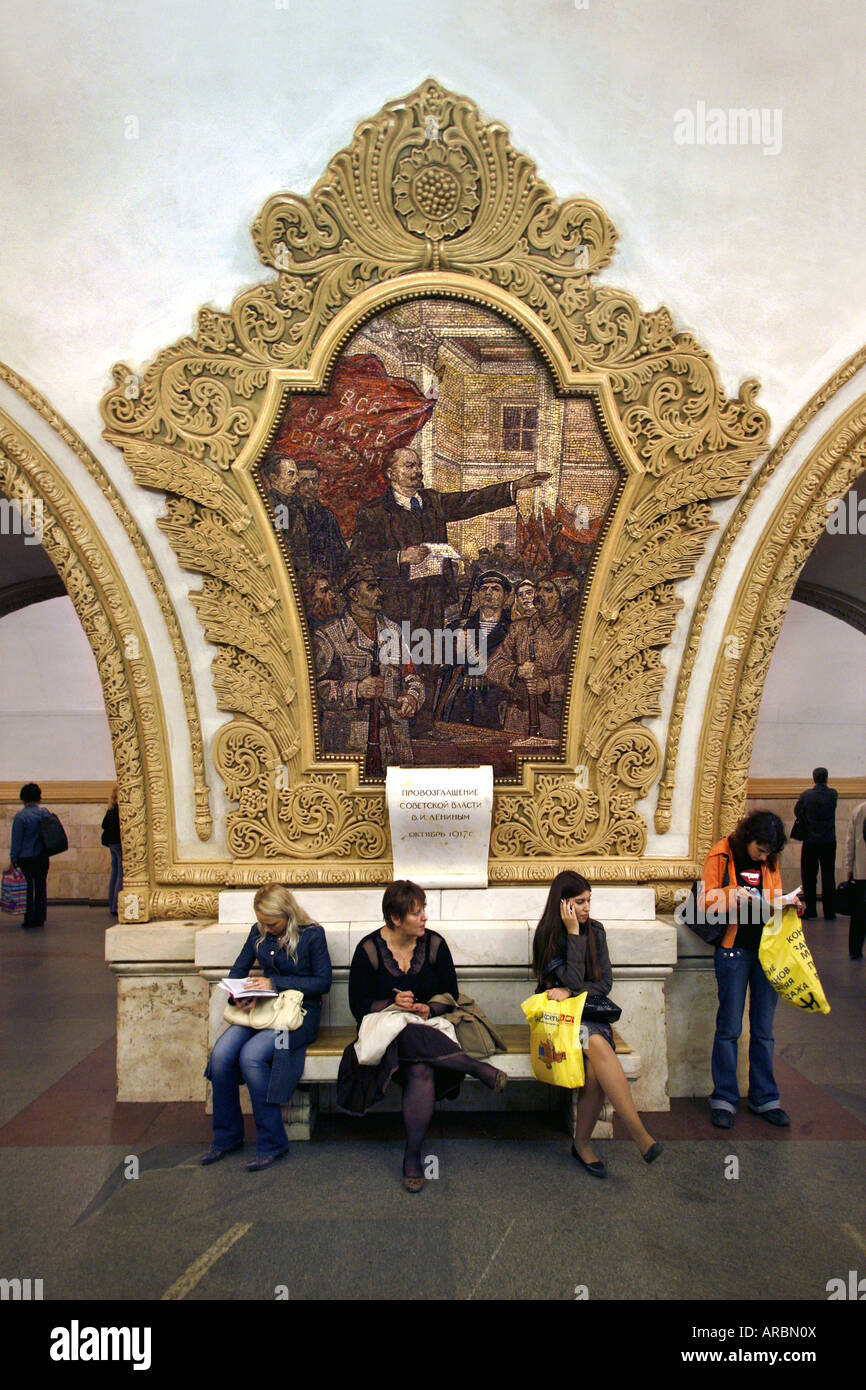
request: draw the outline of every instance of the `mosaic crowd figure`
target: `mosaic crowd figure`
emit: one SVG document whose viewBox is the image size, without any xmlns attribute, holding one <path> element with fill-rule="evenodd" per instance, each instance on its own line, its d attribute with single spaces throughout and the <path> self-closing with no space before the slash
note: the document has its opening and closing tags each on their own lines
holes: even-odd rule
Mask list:
<svg viewBox="0 0 866 1390">
<path fill-rule="evenodd" d="M 511 621 L 505 605 L 512 586 L 506 577 L 494 569 L 479 575 L 476 586 L 477 605 L 467 618 L 456 619 L 448 624 L 449 631 L 465 633 L 465 659 L 443 667 L 437 692 L 436 717 L 445 723 L 462 723 L 480 727 L 500 729 L 501 690 L 491 686 L 487 678 L 486 665 L 507 636 Z"/>
<path fill-rule="evenodd" d="M 522 738 L 531 735 L 546 739 L 559 739 L 565 698 L 574 629 L 563 613 L 563 597 L 559 586 L 553 578 L 547 576 L 538 582 L 535 593 L 535 610 L 529 617 L 512 622 L 507 635 L 490 660 L 487 673 L 488 684 L 504 692 L 506 702 L 502 726 Z"/>
</svg>

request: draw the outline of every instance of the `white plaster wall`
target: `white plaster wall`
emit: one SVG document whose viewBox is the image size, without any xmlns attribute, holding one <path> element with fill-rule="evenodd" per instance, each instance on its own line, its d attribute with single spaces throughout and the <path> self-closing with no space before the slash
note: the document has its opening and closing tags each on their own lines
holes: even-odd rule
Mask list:
<svg viewBox="0 0 866 1390">
<path fill-rule="evenodd" d="M 866 636 L 840 620 L 794 601 L 785 619 L 765 685 L 751 763 L 752 777 L 802 777 L 807 786 L 813 767 L 824 765 L 831 770 L 832 778 L 863 776 L 866 771 Z"/>
<path fill-rule="evenodd" d="M 5 781 L 94 780 L 110 781 L 116 778 L 108 725 L 96 663 L 70 598 L 62 597 L 35 604 L 0 618 L 0 779 Z"/>
</svg>

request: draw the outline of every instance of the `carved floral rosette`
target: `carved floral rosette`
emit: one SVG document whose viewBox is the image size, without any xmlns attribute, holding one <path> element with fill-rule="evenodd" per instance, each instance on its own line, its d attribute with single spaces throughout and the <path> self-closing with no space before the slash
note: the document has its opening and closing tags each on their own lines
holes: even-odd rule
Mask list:
<svg viewBox="0 0 866 1390">
<path fill-rule="evenodd" d="M 142 376 L 118 365 L 102 406 L 107 438 L 122 450 L 137 482 L 167 495 L 161 526 L 183 567 L 203 578 L 191 598 L 208 640 L 216 649 L 212 671 L 219 707 L 234 716 L 214 740 L 213 759 L 231 802 L 223 882 L 254 881 L 277 861 L 286 880 L 369 882 L 389 877 L 389 846 L 383 789 L 361 785 L 354 765 L 316 764 L 312 749 L 311 656 L 297 601 L 250 473 L 271 438 L 288 391 L 323 389 L 339 350 L 364 320 L 409 298 L 447 294 L 493 309 L 521 329 L 543 356 L 559 393 L 595 392 L 629 478 L 594 568 L 573 664 L 564 764 L 525 764 L 522 785 L 496 788 L 490 876 L 497 881 L 546 878 L 577 855 L 590 862 L 598 879 L 647 878 L 671 871 L 642 860 L 648 828 L 637 807 L 660 776 L 661 750 L 646 721 L 661 715 L 662 661 L 683 602 L 677 589 L 694 574 L 714 526 L 713 503 L 738 495 L 767 439 L 768 418 L 755 403 L 757 382 L 745 381 L 736 400 L 725 397 L 712 361 L 690 334 L 676 334 L 667 309 L 643 313 L 631 295 L 595 281 L 612 256 L 616 232 L 600 207 L 585 198 L 557 201 L 528 157 L 513 149 L 504 126 L 483 121 L 475 105 L 429 81 L 360 125 L 350 146 L 335 156 L 307 199 L 286 192 L 269 198 L 252 228 L 255 244 L 272 277 L 239 295 L 228 314 L 202 308 L 196 333 L 162 352 Z M 159 881 L 183 880 L 184 870 L 167 868 Z"/>
</svg>

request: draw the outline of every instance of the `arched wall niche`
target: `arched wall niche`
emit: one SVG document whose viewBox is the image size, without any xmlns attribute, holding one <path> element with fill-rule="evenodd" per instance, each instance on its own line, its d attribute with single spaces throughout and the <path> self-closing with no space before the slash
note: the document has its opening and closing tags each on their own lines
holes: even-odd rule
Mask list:
<svg viewBox="0 0 866 1390">
<path fill-rule="evenodd" d="M 276 864 L 286 881 L 363 883 L 387 880 L 391 869 L 383 790 L 360 782 L 356 764 L 317 763 L 311 757 L 311 666 L 291 582 L 249 473 L 267 445 L 284 393 L 321 390 L 348 336 L 376 311 L 420 296 L 450 296 L 489 308 L 520 327 L 546 362 L 560 393 L 593 392 L 601 404 L 628 481 L 592 575 L 573 673 L 565 762 L 526 759 L 519 784 L 497 786 L 489 873 L 494 881 L 544 880 L 578 857 L 597 881 L 652 881 L 693 876 L 693 857 L 647 857 L 647 825 L 637 806 L 660 776 L 663 752 L 648 722 L 659 717 L 665 655 L 683 602 L 677 588 L 693 575 L 715 528 L 714 503 L 738 497 L 766 443 L 769 421 L 755 402 L 757 382 L 745 381 L 736 399 L 726 398 L 710 357 L 689 334 L 676 334 L 667 309 L 644 313 L 630 295 L 594 281 L 613 253 L 615 231 L 599 206 L 579 197 L 559 203 L 498 123 L 485 123 L 472 103 L 429 81 L 358 127 L 352 146 L 335 156 L 308 198 L 283 193 L 269 199 L 252 230 L 261 257 L 276 276 L 240 295 L 228 314 L 202 308 L 196 334 L 163 351 L 141 377 L 121 364 L 102 406 L 106 438 L 121 449 L 138 483 L 167 494 L 162 527 L 184 568 L 204 577 L 201 591 L 191 595 L 208 640 L 218 649 L 212 672 L 219 706 L 234 716 L 217 734 L 213 756 L 230 802 L 227 865 L 168 865 L 162 884 L 249 884 L 271 876 Z"/>
<path fill-rule="evenodd" d="M 119 902 L 121 920 L 148 921 L 155 903 L 175 909 L 172 916 L 209 909 L 210 898 L 165 904 L 158 903 L 157 884 L 166 865 L 178 860 L 174 791 L 168 747 L 168 726 L 158 665 L 121 565 L 104 533 L 59 463 L 6 409 L 0 409 L 0 492 L 28 508 L 28 515 L 38 519 L 41 543 L 61 579 L 94 654 L 105 703 L 119 790 L 124 851 L 124 891 Z M 37 390 L 6 364 L 0 364 L 0 379 L 43 420 L 62 447 L 71 450 L 105 496 L 122 527 L 154 593 L 180 677 L 193 770 L 196 833 L 201 840 L 209 840 L 213 829 L 205 769 L 203 740 L 188 654 L 162 577 L 138 527 L 98 460 Z"/>
</svg>

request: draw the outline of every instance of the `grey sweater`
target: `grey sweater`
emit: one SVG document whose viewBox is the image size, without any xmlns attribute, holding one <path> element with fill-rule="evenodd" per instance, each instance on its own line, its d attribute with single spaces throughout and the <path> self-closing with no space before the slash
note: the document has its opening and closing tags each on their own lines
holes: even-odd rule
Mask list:
<svg viewBox="0 0 866 1390">
<path fill-rule="evenodd" d="M 601 977 L 596 981 L 587 978 L 587 937 L 582 934 L 578 935 L 570 934 L 563 930 L 560 940 L 560 949 L 539 981 L 539 988 L 564 987 L 574 996 L 588 990 L 607 996 L 612 986 L 612 971 L 604 927 L 596 920 L 590 918 L 589 927 L 593 934 Z"/>
</svg>

